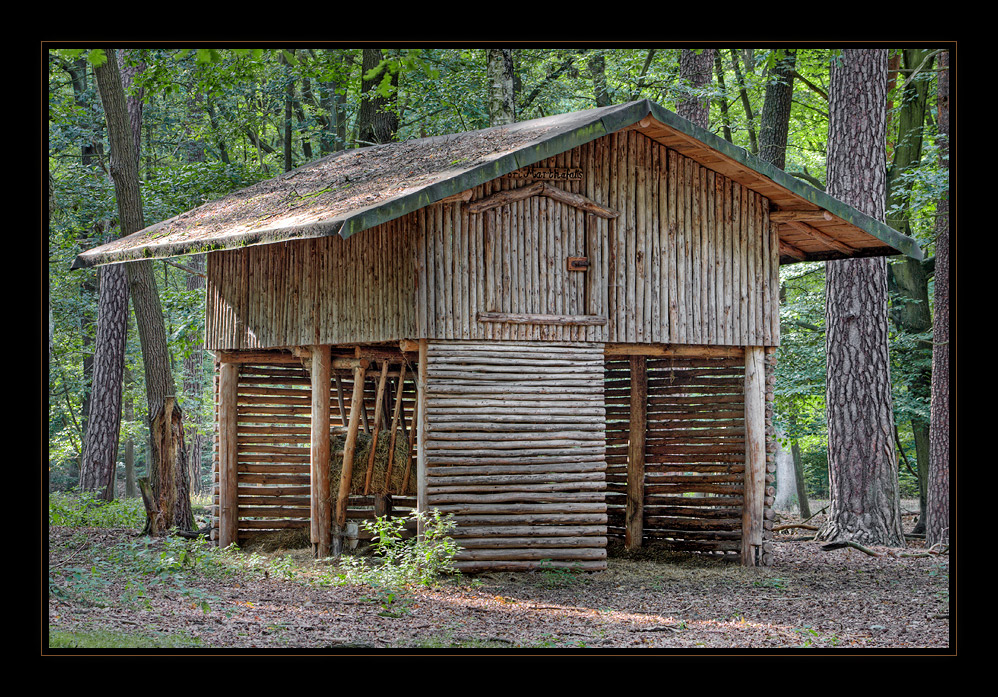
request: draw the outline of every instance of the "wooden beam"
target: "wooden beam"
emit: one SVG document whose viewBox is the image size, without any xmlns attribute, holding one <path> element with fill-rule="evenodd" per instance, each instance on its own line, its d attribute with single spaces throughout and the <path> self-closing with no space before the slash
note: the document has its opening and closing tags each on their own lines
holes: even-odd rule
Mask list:
<svg viewBox="0 0 998 697">
<path fill-rule="evenodd" d="M 237 468 L 238 457 L 237 436 L 237 425 L 239 364 L 222 362 L 219 368 L 219 403 L 218 407 L 219 443 L 219 547 L 223 549 L 238 541 Z"/>
<path fill-rule="evenodd" d="M 545 196 L 606 219 L 613 219 L 618 217 L 619 213 L 605 207 L 593 200 L 583 195 L 567 191 L 551 184 L 544 182 L 537 182 L 517 189 L 504 190 L 469 204 L 468 209 L 470 213 L 479 213 L 506 204 L 540 195 Z"/>
<path fill-rule="evenodd" d="M 671 344 L 645 344 L 609 343 L 604 345 L 604 355 L 609 356 L 623 356 L 638 355 L 663 357 L 725 358 L 741 358 L 744 354 L 744 348 L 740 346 L 714 346 Z"/>
<path fill-rule="evenodd" d="M 353 389 L 341 471 L 336 510 L 336 524 L 339 529 L 343 528 L 346 522 L 347 505 L 349 497 L 353 467 L 353 461 L 356 450 L 357 439 L 360 423 L 360 412 L 363 407 L 363 393 L 366 368 L 362 365 L 358 365 L 354 370 Z"/>
<path fill-rule="evenodd" d="M 630 402 L 628 456 L 627 461 L 627 492 L 625 522 L 625 548 L 636 549 L 641 547 L 643 538 L 643 515 L 645 467 L 645 446 L 647 426 L 647 368 L 645 356 L 634 355 L 630 357 Z"/>
<path fill-rule="evenodd" d="M 329 346 L 312 346 L 311 351 L 311 409 L 310 482 L 310 534 L 314 558 L 324 558 L 330 555 L 331 524 L 330 505 L 330 411 L 331 355 Z"/>
<path fill-rule="evenodd" d="M 851 256 L 857 251 L 854 248 L 837 240 L 806 223 L 795 221 L 785 223 L 786 225 L 808 236 L 826 246 L 834 249 L 844 254 Z"/>
<path fill-rule="evenodd" d="M 403 401 L 404 382 L 406 370 L 406 364 L 402 363 L 395 393 L 395 400 L 393 414 L 390 428 L 391 432 L 389 447 L 389 454 L 385 478 L 385 490 L 389 492 L 396 444 L 397 434 Z M 399 491 L 400 494 L 405 492 Z"/>
<path fill-rule="evenodd" d="M 594 315 L 556 315 L 490 312 L 480 312 L 476 314 L 479 322 L 526 324 L 601 326 L 607 324 L 608 320 L 606 316 Z"/>
<path fill-rule="evenodd" d="M 781 256 L 788 256 L 800 260 L 806 260 L 806 253 L 793 245 L 781 239 L 779 241 L 779 252 Z"/>
<path fill-rule="evenodd" d="M 426 451 L 427 420 L 428 346 L 427 339 L 419 339 L 419 355 L 417 375 L 417 391 L 416 420 L 412 430 L 416 432 L 417 444 L 416 471 L 417 492 L 416 511 L 424 514 L 428 511 L 427 490 L 427 474 Z M 421 521 L 417 524 L 417 535 L 422 536 L 423 532 L 423 525 Z"/>
<path fill-rule="evenodd" d="M 766 455 L 765 392 L 765 353 L 763 347 L 745 347 L 745 376 L 744 380 L 745 422 L 745 464 L 742 521 L 741 562 L 743 566 L 757 566 L 761 560 L 763 539 Z"/>
<path fill-rule="evenodd" d="M 823 209 L 791 210 L 782 209 L 770 211 L 770 218 L 771 222 L 777 223 L 817 221 L 825 221 L 830 222 L 836 220 L 835 216 Z"/>
<path fill-rule="evenodd" d="M 375 460 L 376 458 L 376 448 L 382 420 L 382 407 L 387 379 L 389 365 L 388 361 L 382 361 L 382 368 L 376 394 L 373 432 L 365 477 L 364 495 L 368 495 L 370 491 L 370 484 L 372 479 Z"/>
</svg>

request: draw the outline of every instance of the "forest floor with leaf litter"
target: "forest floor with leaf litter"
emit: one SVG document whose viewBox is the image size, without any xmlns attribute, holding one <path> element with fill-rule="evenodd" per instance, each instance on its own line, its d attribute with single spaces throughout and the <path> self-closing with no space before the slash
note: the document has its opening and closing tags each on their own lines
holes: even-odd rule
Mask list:
<svg viewBox="0 0 998 697">
<path fill-rule="evenodd" d="M 489 651 L 568 650 L 572 649 L 619 650 L 869 649 L 890 652 L 913 649 L 951 650 L 949 554 L 926 554 L 921 541 L 909 540 L 907 549 L 872 548 L 877 558 L 849 548 L 822 552 L 821 543 L 803 540 L 799 529 L 776 535 L 773 566 L 750 570 L 730 561 L 670 553 L 651 546 L 630 554 L 612 545 L 607 571 L 574 573 L 555 569 L 526 573 L 492 573 L 445 578 L 433 587 L 390 588 L 340 584 L 333 563 L 312 561 L 307 549 L 263 554 L 242 552 L 222 565 L 183 558 L 181 541 L 150 541 L 129 529 L 50 527 L 49 536 L 48 640 L 53 647 L 93 647 L 94 636 L 109 636 L 107 650 L 131 646 L 197 652 L 203 650 L 318 650 L 355 652 L 476 649 Z M 795 515 L 783 514 L 780 524 L 799 522 Z"/>
</svg>

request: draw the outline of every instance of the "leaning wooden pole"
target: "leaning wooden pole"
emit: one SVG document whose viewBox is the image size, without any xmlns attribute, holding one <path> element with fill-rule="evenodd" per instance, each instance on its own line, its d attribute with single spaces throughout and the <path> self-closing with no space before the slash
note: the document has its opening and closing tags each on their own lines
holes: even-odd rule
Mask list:
<svg viewBox="0 0 998 697">
<path fill-rule="evenodd" d="M 745 347 L 744 401 L 745 405 L 745 472 L 742 517 L 742 532 L 741 563 L 745 566 L 758 566 L 762 557 L 766 459 L 765 386 L 765 357 L 763 347 Z"/>
<path fill-rule="evenodd" d="M 416 470 L 417 492 L 417 498 L 416 511 L 422 513 L 426 513 L 428 508 L 427 483 L 426 441 L 428 416 L 427 411 L 428 355 L 428 343 L 426 339 L 419 339 L 419 356 L 417 370 L 417 393 L 416 420 L 412 428 L 416 431 L 417 445 Z M 423 526 L 421 520 L 417 524 L 417 535 L 421 537 L 423 533 Z"/>
<path fill-rule="evenodd" d="M 237 440 L 237 423 L 239 367 L 237 363 L 222 362 L 219 367 L 218 410 L 219 454 L 219 530 L 218 545 L 223 549 L 238 541 L 237 470 L 238 455 Z"/>
<path fill-rule="evenodd" d="M 311 346 L 311 436 L 310 459 L 310 535 L 314 558 L 322 558 L 330 556 L 331 525 L 330 504 L 330 410 L 331 358 L 329 346 Z"/>
<path fill-rule="evenodd" d="M 627 493 L 625 521 L 625 548 L 636 549 L 642 546 L 645 461 L 645 443 L 647 427 L 647 365 L 645 356 L 634 355 L 630 357 L 630 403 L 627 472 Z"/>
<path fill-rule="evenodd" d="M 363 393 L 366 369 L 364 365 L 354 366 L 353 386 L 347 432 L 344 448 L 336 510 L 336 526 L 340 531 L 345 526 L 347 509 L 353 471 L 353 462 L 356 450 L 357 439 L 360 423 L 360 413 L 363 408 Z"/>
</svg>

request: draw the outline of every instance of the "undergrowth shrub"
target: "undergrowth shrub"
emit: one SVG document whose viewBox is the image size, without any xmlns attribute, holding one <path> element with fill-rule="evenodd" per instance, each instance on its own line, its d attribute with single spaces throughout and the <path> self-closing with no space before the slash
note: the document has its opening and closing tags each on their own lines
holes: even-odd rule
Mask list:
<svg viewBox="0 0 998 697">
<path fill-rule="evenodd" d="M 377 518 L 362 523 L 363 527 L 373 535 L 371 544 L 375 553 L 374 558 L 362 558 L 355 556 L 345 556 L 340 560 L 345 582 L 364 583 L 377 587 L 396 588 L 414 584 L 431 585 L 442 575 L 456 573 L 453 560 L 459 548 L 450 535 L 456 527 L 452 515 L 443 515 L 435 508 L 431 513 L 413 511 L 410 517 L 423 526 L 423 536 L 404 539 L 402 534 L 406 523 L 406 518 Z"/>
<path fill-rule="evenodd" d="M 103 501 L 95 493 L 87 491 L 72 491 L 68 492 L 51 492 L 48 498 L 49 524 L 55 526 L 112 528 L 116 527 L 141 528 L 145 525 L 146 516 L 142 500 L 137 498 Z"/>
</svg>

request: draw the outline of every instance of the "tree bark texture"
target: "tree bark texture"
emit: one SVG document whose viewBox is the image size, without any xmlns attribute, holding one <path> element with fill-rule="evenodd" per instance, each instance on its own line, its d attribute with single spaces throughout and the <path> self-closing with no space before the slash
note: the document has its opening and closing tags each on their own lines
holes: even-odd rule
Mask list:
<svg viewBox="0 0 998 697">
<path fill-rule="evenodd" d="M 699 50 L 683 49 L 680 58 L 680 75 L 689 92 L 679 101 L 677 113 L 684 118 L 703 128 L 708 128 L 710 99 L 699 95 L 699 91 L 706 85 L 710 84 L 712 77 L 715 49 L 703 49 Z"/>
<path fill-rule="evenodd" d="M 947 194 L 937 204 L 937 226 L 935 272 L 933 342 L 930 433 L 930 462 L 928 480 L 926 522 L 926 542 L 929 546 L 939 543 L 950 543 L 951 524 L 950 515 L 950 409 L 951 405 L 950 386 L 950 259 L 951 237 L 949 222 L 949 200 Z M 941 166 L 949 168 L 949 71 L 949 53 L 942 53 L 939 58 L 938 93 L 937 107 Z"/>
<path fill-rule="evenodd" d="M 882 258 L 841 260 L 826 263 L 826 318 L 828 455 L 831 504 L 828 519 L 816 537 L 821 540 L 846 540 L 868 545 L 904 546 L 899 495 L 897 464 L 893 440 L 893 418 L 888 351 L 887 286 L 886 261 Z M 877 220 L 884 220 L 886 185 L 886 129 L 887 53 L 882 49 L 848 49 L 832 60 L 827 175 L 827 192 Z"/>
<path fill-rule="evenodd" d="M 363 52 L 362 65 L 362 97 L 358 117 L 358 139 L 362 145 L 387 143 L 393 141 L 399 126 L 397 114 L 391 100 L 380 95 L 376 90 L 384 77 L 385 66 L 375 75 L 369 79 L 368 74 L 380 65 L 383 59 L 382 50 L 365 48 Z M 397 73 L 392 73 L 391 79 L 393 87 L 397 87 Z"/>
<path fill-rule="evenodd" d="M 786 150 L 789 128 L 789 121 L 793 92 L 793 78 L 796 62 L 796 52 L 790 48 L 782 59 L 778 59 L 771 72 L 767 84 L 759 132 L 759 157 L 781 169 L 785 169 Z"/>
<path fill-rule="evenodd" d="M 163 531 L 175 526 L 183 530 L 193 530 L 193 518 L 190 508 L 183 443 L 183 415 L 176 403 L 163 316 L 152 267 L 150 261 L 138 261 L 125 264 L 142 350 L 146 382 L 151 445 L 149 472 L 158 501 L 158 520 L 152 527 Z M 108 60 L 94 68 L 107 122 L 110 147 L 110 172 L 114 185 L 122 234 L 129 234 L 144 228 L 144 220 L 139 189 L 137 147 L 130 125 L 123 87 L 114 49 L 104 49 Z"/>
<path fill-rule="evenodd" d="M 487 50 L 487 76 L 489 87 L 489 110 L 490 126 L 496 126 L 509 124 L 515 122 L 514 67 L 512 49 L 491 48 Z"/>
<path fill-rule="evenodd" d="M 122 389 L 126 337 L 128 297 L 127 275 L 122 267 L 112 265 L 100 269 L 99 300 L 97 331 L 94 351 L 93 376 L 91 395 L 91 417 L 88 422 L 85 436 L 79 486 L 82 490 L 98 492 L 102 500 L 113 501 L 116 459 L 120 429 Z"/>
</svg>

